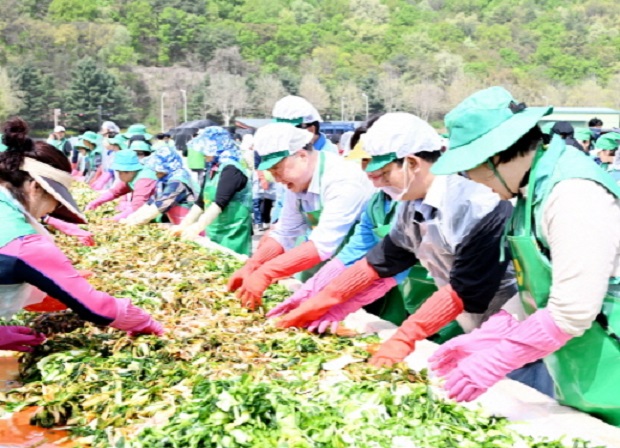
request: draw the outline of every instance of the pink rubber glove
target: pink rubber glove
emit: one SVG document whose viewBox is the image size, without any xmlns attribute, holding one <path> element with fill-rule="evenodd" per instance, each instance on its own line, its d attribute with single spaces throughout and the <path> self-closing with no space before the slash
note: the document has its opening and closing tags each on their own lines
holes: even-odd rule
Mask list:
<svg viewBox="0 0 620 448">
<path fill-rule="evenodd" d="M 89 211 L 94 210 L 103 204 L 110 201 L 114 200 L 115 198 L 114 194 L 110 191 L 106 191 L 96 199 L 90 202 L 85 208 L 86 211 Z"/>
<path fill-rule="evenodd" d="M 302 303 L 317 294 L 335 278 L 346 269 L 345 265 L 338 258 L 334 258 L 323 266 L 314 276 L 305 282 L 299 290 L 280 304 L 272 309 L 266 316 L 270 318 L 278 317 L 287 313 L 298 307 Z"/>
<path fill-rule="evenodd" d="M 94 246 L 95 242 L 90 232 L 81 229 L 78 225 L 66 222 L 53 217 L 48 217 L 45 222 L 56 229 L 65 234 L 71 236 L 77 237 L 80 242 L 85 246 Z"/>
<path fill-rule="evenodd" d="M 492 316 L 478 328 L 467 334 L 461 335 L 450 340 L 443 344 L 429 359 L 429 365 L 439 376 L 444 376 L 456 367 L 459 362 L 477 351 L 489 349 L 499 342 L 516 327 L 519 323 L 511 314 L 504 310 L 501 310 Z"/>
<path fill-rule="evenodd" d="M 132 336 L 140 334 L 153 334 L 158 336 L 162 335 L 164 331 L 162 325 L 153 319 L 147 312 L 132 304 L 130 299 L 117 299 L 117 317 L 110 325 L 111 327 L 126 331 Z"/>
<path fill-rule="evenodd" d="M 31 328 L 20 326 L 0 326 L 0 350 L 8 350 L 24 352 L 32 352 L 34 346 L 38 346 L 46 340 L 45 335 L 35 333 Z"/>
<path fill-rule="evenodd" d="M 573 336 L 566 333 L 558 327 L 547 309 L 543 309 L 536 312 L 520 323 L 498 343 L 487 349 L 479 351 L 462 360 L 454 369 L 445 376 L 446 380 L 445 386 L 449 396 L 457 401 L 470 401 L 474 400 L 509 373 L 529 363 L 540 359 L 560 349 Z"/>
<path fill-rule="evenodd" d="M 97 178 L 97 180 L 92 183 L 92 188 L 95 190 L 102 190 L 105 188 L 109 181 L 113 179 L 113 175 L 109 172 L 107 171 L 103 171 L 101 175 Z"/>
<path fill-rule="evenodd" d="M 382 278 L 375 280 L 371 286 L 362 292 L 359 293 L 346 302 L 333 306 L 325 315 L 311 323 L 308 327 L 309 332 L 315 331 L 319 333 L 324 333 L 329 328 L 332 334 L 336 332 L 340 322 L 346 318 L 350 314 L 373 302 L 382 297 L 394 287 L 398 285 L 396 281 L 393 277 L 388 278 Z"/>
</svg>

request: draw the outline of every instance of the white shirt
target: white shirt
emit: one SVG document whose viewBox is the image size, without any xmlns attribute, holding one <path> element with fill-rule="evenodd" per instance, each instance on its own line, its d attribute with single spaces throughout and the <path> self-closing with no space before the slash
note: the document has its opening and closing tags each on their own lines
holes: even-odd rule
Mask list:
<svg viewBox="0 0 620 448">
<path fill-rule="evenodd" d="M 544 206 L 542 222 L 542 232 L 550 247 L 552 263 L 552 285 L 548 305 L 549 311 L 560 328 L 571 335 L 580 336 L 589 328 L 601 309 L 603 300 L 608 288 L 609 277 L 620 277 L 620 201 L 599 184 L 586 179 L 569 179 L 561 182 L 553 188 Z"/>
<path fill-rule="evenodd" d="M 345 160 L 335 153 L 323 153 L 325 159 L 324 174 L 320 177 L 321 154 L 317 154 L 316 167 L 310 184 L 306 192 L 296 193 L 286 190 L 283 206 L 277 229 L 271 232 L 270 236 L 280 243 L 287 251 L 293 248 L 298 237 L 309 234 L 308 239 L 314 243 L 322 261 L 331 258 L 335 253 L 353 226 L 359 219 L 369 199 L 376 191 L 359 165 Z M 322 204 L 322 211 L 318 225 L 312 230 L 308 224 L 305 216 L 300 210 L 300 204 L 303 211 L 308 212 L 319 210 Z"/>
</svg>

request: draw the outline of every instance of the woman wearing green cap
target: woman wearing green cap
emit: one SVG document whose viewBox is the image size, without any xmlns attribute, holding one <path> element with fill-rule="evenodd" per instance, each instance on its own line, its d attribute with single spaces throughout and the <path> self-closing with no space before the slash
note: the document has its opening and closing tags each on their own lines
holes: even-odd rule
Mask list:
<svg viewBox="0 0 620 448">
<path fill-rule="evenodd" d="M 614 132 L 608 132 L 600 136 L 595 143 L 596 159 L 595 159 L 605 171 L 609 170 L 614 161 L 615 155 L 618 149 L 620 140 L 620 133 Z"/>
<path fill-rule="evenodd" d="M 90 202 L 85 208 L 87 211 L 94 210 L 103 204 L 131 193 L 131 201 L 128 207 L 112 218 L 115 221 L 125 218 L 143 206 L 154 193 L 157 182 L 157 177 L 155 172 L 141 164 L 135 151 L 127 149 L 117 152 L 111 168 L 118 173 L 119 181 L 115 183 L 111 189 L 106 191 L 96 199 Z"/>
<path fill-rule="evenodd" d="M 445 120 L 450 133 L 450 148 L 432 168 L 436 174 L 460 173 L 491 188 L 506 199 L 517 197 L 517 204 L 507 231 L 507 239 L 511 247 L 523 305 L 528 317 L 522 320 L 503 315 L 503 325 L 496 325 L 494 316 L 476 332 L 456 338 L 442 346 L 431 359 L 431 367 L 447 380 L 445 385 L 450 396 L 462 402 L 474 399 L 511 371 L 535 360 L 544 359 L 554 381 L 559 402 L 599 417 L 620 427 L 620 339 L 620 248 L 620 189 L 609 175 L 596 166 L 584 153 L 568 148 L 560 138 L 554 138 L 547 149 L 542 148 L 542 135 L 537 123 L 541 117 L 551 112 L 552 108 L 530 108 L 515 101 L 504 88 L 494 87 L 473 94 L 448 114 Z"/>
<path fill-rule="evenodd" d="M 102 161 L 101 149 L 99 145 L 100 141 L 100 136 L 94 132 L 90 131 L 86 131 L 80 138 L 79 143 L 75 145 L 85 161 L 84 169 L 82 173 L 85 177 L 84 181 L 90 184 L 95 181 L 100 173 L 100 169 Z"/>
<path fill-rule="evenodd" d="M 135 140 L 128 143 L 128 148 L 135 152 L 138 157 L 140 161 L 151 155 L 154 150 L 152 146 L 148 142 L 140 140 Z"/>
</svg>

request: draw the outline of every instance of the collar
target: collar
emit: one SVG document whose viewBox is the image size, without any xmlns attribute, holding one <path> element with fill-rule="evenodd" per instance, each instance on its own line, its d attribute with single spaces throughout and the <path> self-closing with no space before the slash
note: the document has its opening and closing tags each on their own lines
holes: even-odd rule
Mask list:
<svg viewBox="0 0 620 448">
<path fill-rule="evenodd" d="M 320 174 L 320 164 L 321 160 L 320 159 L 321 155 L 317 153 L 316 163 L 311 182 L 306 192 L 304 193 L 320 194 L 320 187 L 321 183 Z"/>
<path fill-rule="evenodd" d="M 438 209 L 445 194 L 447 186 L 447 176 L 435 176 L 435 177 L 424 198 L 413 201 L 415 210 L 421 213 L 424 217 L 426 221 L 431 218 L 434 211 Z"/>
<path fill-rule="evenodd" d="M 313 145 L 314 149 L 318 151 L 320 151 L 325 147 L 327 140 L 326 135 L 321 132 L 319 133 L 319 137 L 317 140 Z"/>
</svg>

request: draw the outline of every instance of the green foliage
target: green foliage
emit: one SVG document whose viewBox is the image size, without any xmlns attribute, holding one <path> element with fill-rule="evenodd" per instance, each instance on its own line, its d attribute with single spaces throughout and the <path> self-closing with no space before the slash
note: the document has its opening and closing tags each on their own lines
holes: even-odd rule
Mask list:
<svg viewBox="0 0 620 448">
<path fill-rule="evenodd" d="M 19 92 L 22 104 L 17 113 L 33 126 L 49 120 L 49 106 L 53 89 L 50 77 L 45 75 L 31 63 L 26 63 L 22 65 L 14 67 L 11 73 L 14 89 Z"/>
<path fill-rule="evenodd" d="M 52 18 L 57 21 L 69 22 L 76 21 L 93 21 L 98 17 L 99 9 L 99 5 L 97 1 L 93 0 L 86 1 L 80 0 L 52 0 L 49 6 L 49 13 Z"/>
<path fill-rule="evenodd" d="M 99 124 L 99 107 L 103 119 L 110 119 L 121 122 L 127 120 L 128 106 L 127 94 L 123 88 L 118 85 L 117 79 L 106 70 L 99 67 L 93 59 L 87 57 L 78 62 L 72 74 L 72 81 L 66 96 L 64 110 L 72 115 L 80 126 L 88 125 L 96 128 Z"/>
</svg>

